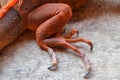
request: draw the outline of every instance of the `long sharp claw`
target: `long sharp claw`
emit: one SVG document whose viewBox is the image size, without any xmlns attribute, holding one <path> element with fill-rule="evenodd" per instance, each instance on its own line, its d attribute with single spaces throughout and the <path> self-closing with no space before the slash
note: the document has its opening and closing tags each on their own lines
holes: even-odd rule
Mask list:
<svg viewBox="0 0 120 80">
<path fill-rule="evenodd" d="M 85 80 L 86 79 L 90 77 L 91 68 L 90 70 L 89 68 L 84 76 Z"/>
<path fill-rule="evenodd" d="M 90 49 L 91 53 L 93 49 L 93 44 L 91 42 L 90 47 L 91 47 Z"/>
<path fill-rule="evenodd" d="M 53 64 L 52 66 L 48 67 L 49 70 L 54 71 L 57 69 L 57 65 L 55 64 L 56 65 Z"/>
</svg>

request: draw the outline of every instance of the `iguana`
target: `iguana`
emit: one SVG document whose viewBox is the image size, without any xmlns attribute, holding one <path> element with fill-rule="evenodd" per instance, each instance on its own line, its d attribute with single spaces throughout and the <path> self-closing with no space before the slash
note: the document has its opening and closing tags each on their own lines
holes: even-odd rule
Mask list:
<svg viewBox="0 0 120 80">
<path fill-rule="evenodd" d="M 24 30 L 28 28 L 29 29 L 35 31 L 36 35 L 36 40 L 38 44 L 38 46 L 49 53 L 52 57 L 53 63 L 52 62 L 52 66 L 48 67 L 49 70 L 56 70 L 58 62 L 57 61 L 57 57 L 52 47 L 61 46 L 72 49 L 74 51 L 82 58 L 86 65 L 87 71 L 87 72 L 84 77 L 85 79 L 88 76 L 91 69 L 91 65 L 89 60 L 87 56 L 74 46 L 69 43 L 80 42 L 84 42 L 91 46 L 91 51 L 93 47 L 93 46 L 91 41 L 83 38 L 75 38 L 77 39 L 70 38 L 79 31 L 75 30 L 77 29 L 74 29 L 69 33 L 65 36 L 62 36 L 62 32 L 64 31 L 65 24 L 66 25 L 70 19 L 72 15 L 72 10 L 73 10 L 77 9 L 85 4 L 88 0 L 10 0 L 5 6 L 0 9 L 0 49 L 1 49 L 10 43 L 20 35 Z"/>
</svg>

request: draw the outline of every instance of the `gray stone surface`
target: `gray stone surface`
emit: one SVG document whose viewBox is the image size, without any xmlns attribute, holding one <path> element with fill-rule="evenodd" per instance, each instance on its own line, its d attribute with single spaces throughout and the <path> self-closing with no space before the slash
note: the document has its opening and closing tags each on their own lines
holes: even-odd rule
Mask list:
<svg viewBox="0 0 120 80">
<path fill-rule="evenodd" d="M 120 28 L 120 0 L 90 0 L 88 4 L 83 8 L 75 12 L 74 12 L 72 20 L 66 25 L 67 30 L 66 33 L 70 31 L 73 28 L 77 28 L 80 32 L 80 33 L 79 37 L 83 37 L 92 40 L 93 44 L 94 44 L 94 48 L 93 52 L 89 52 L 89 46 L 83 43 L 75 43 L 74 45 L 78 46 L 80 50 L 86 53 L 90 60 L 92 64 L 93 68 L 91 78 L 87 79 L 90 80 L 120 80 Z M 50 71 L 46 68 L 51 65 L 51 58 L 48 53 L 40 49 L 35 41 L 35 36 L 34 32 L 29 31 L 25 31 L 21 36 L 8 46 L 1 51 L 0 58 L 0 80 L 84 80 L 83 77 L 85 71 L 85 67 L 80 57 L 76 56 L 73 51 L 69 50 L 70 49 L 64 50 L 60 49 L 59 51 L 57 48 L 56 53 L 59 60 L 58 69 L 57 71 Z"/>
</svg>

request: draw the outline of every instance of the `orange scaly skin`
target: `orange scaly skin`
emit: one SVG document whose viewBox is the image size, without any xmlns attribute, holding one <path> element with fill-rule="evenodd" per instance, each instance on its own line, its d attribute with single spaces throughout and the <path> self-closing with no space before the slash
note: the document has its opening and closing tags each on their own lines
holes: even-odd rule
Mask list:
<svg viewBox="0 0 120 80">
<path fill-rule="evenodd" d="M 31 7 L 29 6 L 31 8 L 25 10 L 25 9 L 28 5 L 26 5 L 24 0 L 19 0 L 20 1 L 18 5 L 19 11 L 23 19 L 24 24 L 26 24 L 27 28 L 31 29 L 32 30 L 36 31 L 36 40 L 38 44 L 42 49 L 46 51 L 52 56 L 52 60 L 53 60 L 52 66 L 48 67 L 49 70 L 56 70 L 58 62 L 57 61 L 57 57 L 55 53 L 51 47 L 61 46 L 72 49 L 74 51 L 78 54 L 77 55 L 81 57 L 85 63 L 86 64 L 87 72 L 84 77 L 85 78 L 87 78 L 89 74 L 91 69 L 91 65 L 89 59 L 88 60 L 87 56 L 74 46 L 69 43 L 80 42 L 84 42 L 91 46 L 91 51 L 92 49 L 92 42 L 83 38 L 71 39 L 72 36 L 78 32 L 76 29 L 73 29 L 70 33 L 65 36 L 63 36 L 61 35 L 63 31 L 65 26 L 70 19 L 72 15 L 72 11 L 71 7 L 67 4 L 61 3 L 52 3 L 40 4 L 40 1 L 38 0 L 31 0 L 31 3 L 30 2 L 30 0 L 26 0 L 26 3 L 32 4 L 31 5 Z M 9 9 L 13 7 L 18 1 L 18 0 L 11 0 L 6 6 L 2 8 L 0 14 L 0 18 L 2 18 L 5 13 L 7 13 Z M 37 4 L 35 4 L 36 2 L 34 1 L 38 1 Z M 83 0 L 84 3 L 87 0 Z M 65 0 L 60 0 L 63 1 Z M 67 3 L 66 1 L 65 3 Z M 81 1 L 82 3 L 82 0 Z"/>
<path fill-rule="evenodd" d="M 11 0 L 10 2 L 5 5 L 5 6 L 0 9 L 0 20 L 11 8 L 17 4 L 19 0 Z"/>
</svg>

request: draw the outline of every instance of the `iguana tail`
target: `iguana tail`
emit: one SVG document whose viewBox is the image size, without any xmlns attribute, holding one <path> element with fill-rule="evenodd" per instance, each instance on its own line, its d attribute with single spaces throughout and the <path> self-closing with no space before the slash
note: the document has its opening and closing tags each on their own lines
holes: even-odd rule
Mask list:
<svg viewBox="0 0 120 80">
<path fill-rule="evenodd" d="M 17 4 L 19 0 L 10 0 L 7 4 L 0 9 L 0 20 L 11 8 Z"/>
<path fill-rule="evenodd" d="M 23 26 L 22 25 L 22 18 L 19 12 L 16 10 L 12 8 L 7 12 L 9 13 L 5 13 L 7 14 L 3 16 L 0 20 L 0 50 L 9 44 L 19 36 L 24 30 Z"/>
</svg>

